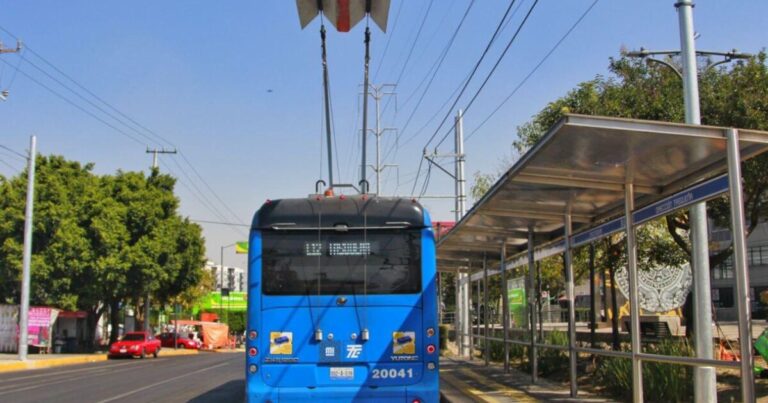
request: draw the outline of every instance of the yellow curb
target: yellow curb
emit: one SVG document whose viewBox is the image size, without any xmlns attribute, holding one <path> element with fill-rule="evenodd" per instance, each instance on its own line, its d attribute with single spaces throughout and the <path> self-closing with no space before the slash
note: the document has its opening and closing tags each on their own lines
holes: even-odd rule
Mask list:
<svg viewBox="0 0 768 403">
<path fill-rule="evenodd" d="M 461 381 L 452 375 L 448 373 L 441 370 L 440 373 L 440 380 L 445 382 L 449 384 L 458 390 L 465 395 L 471 398 L 473 397 L 482 401 L 490 403 L 495 403 L 499 401 L 491 396 L 484 396 L 485 393 Z"/>
<path fill-rule="evenodd" d="M 521 391 L 509 387 L 486 377 L 480 375 L 467 368 L 460 368 L 458 371 L 462 374 L 484 385 L 497 392 L 501 392 L 504 396 L 512 398 L 518 402 L 536 402 L 540 401 L 534 398 Z"/>
<path fill-rule="evenodd" d="M 20 361 L 14 362 L 0 363 L 0 372 L 7 372 L 34 369 L 48 368 L 53 367 L 89 363 L 108 360 L 106 354 L 95 354 L 91 355 L 74 357 L 56 358 L 36 360 Z"/>
<path fill-rule="evenodd" d="M 171 348 L 162 348 L 159 353 L 160 358 L 161 357 L 171 356 L 194 355 L 198 354 L 198 350 L 194 349 L 177 349 L 175 350 Z"/>
<path fill-rule="evenodd" d="M 208 353 L 245 353 L 245 350 L 241 348 L 242 349 L 201 349 L 200 351 Z"/>
</svg>

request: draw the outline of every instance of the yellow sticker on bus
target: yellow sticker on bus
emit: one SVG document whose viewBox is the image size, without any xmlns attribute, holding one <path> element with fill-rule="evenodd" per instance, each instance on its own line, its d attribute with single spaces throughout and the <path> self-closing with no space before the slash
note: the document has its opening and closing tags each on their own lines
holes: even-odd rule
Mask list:
<svg viewBox="0 0 768 403">
<path fill-rule="evenodd" d="M 270 334 L 270 354 L 275 355 L 292 355 L 292 346 L 293 336 L 292 332 L 279 332 L 272 331 Z"/>
<path fill-rule="evenodd" d="M 412 355 L 416 354 L 416 347 L 415 343 L 416 339 L 415 332 L 411 331 L 404 332 L 393 332 L 393 355 Z"/>
</svg>

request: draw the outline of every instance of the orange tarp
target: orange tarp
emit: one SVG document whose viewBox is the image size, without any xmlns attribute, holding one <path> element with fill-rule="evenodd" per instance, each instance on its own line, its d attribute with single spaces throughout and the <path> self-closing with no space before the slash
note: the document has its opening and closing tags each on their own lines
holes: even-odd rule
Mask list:
<svg viewBox="0 0 768 403">
<path fill-rule="evenodd" d="M 214 322 L 210 322 L 187 320 L 179 320 L 177 325 L 187 325 L 200 326 L 204 344 L 203 347 L 209 349 L 213 349 L 225 347 L 228 345 L 228 339 L 229 329 L 228 325 Z"/>
</svg>

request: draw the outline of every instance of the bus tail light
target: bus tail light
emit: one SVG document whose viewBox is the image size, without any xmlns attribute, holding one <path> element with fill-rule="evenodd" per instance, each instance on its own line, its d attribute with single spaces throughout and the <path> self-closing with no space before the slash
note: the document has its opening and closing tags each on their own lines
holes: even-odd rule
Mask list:
<svg viewBox="0 0 768 403">
<path fill-rule="evenodd" d="M 433 337 L 435 334 L 435 329 L 432 327 L 431 327 L 426 330 L 426 335 L 429 337 Z"/>
<path fill-rule="evenodd" d="M 254 340 L 257 336 L 258 334 L 256 330 L 251 330 L 249 333 L 248 337 L 250 340 Z"/>
<path fill-rule="evenodd" d="M 249 372 L 251 373 L 255 373 L 259 370 L 258 369 L 257 365 L 253 364 L 252 363 L 249 367 Z"/>
<path fill-rule="evenodd" d="M 414 398 L 412 401 L 412 403 L 421 403 L 421 400 L 417 398 Z"/>
<path fill-rule="evenodd" d="M 436 364 L 433 362 L 429 362 L 427 365 L 427 369 L 431 371 L 435 369 L 436 368 Z"/>
<path fill-rule="evenodd" d="M 257 355 L 258 353 L 258 352 L 257 348 L 253 347 L 252 346 L 249 350 L 249 356 L 253 357 Z"/>
<path fill-rule="evenodd" d="M 430 343 L 427 347 L 427 353 L 429 354 L 431 354 L 435 353 L 436 349 L 435 345 L 431 344 Z"/>
</svg>

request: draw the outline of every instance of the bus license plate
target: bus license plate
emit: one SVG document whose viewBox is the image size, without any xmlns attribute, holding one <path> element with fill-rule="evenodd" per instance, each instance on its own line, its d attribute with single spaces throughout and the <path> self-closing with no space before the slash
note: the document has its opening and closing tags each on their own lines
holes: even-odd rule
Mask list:
<svg viewBox="0 0 768 403">
<path fill-rule="evenodd" d="M 354 367 L 330 367 L 330 380 L 350 380 L 354 379 Z"/>
</svg>

